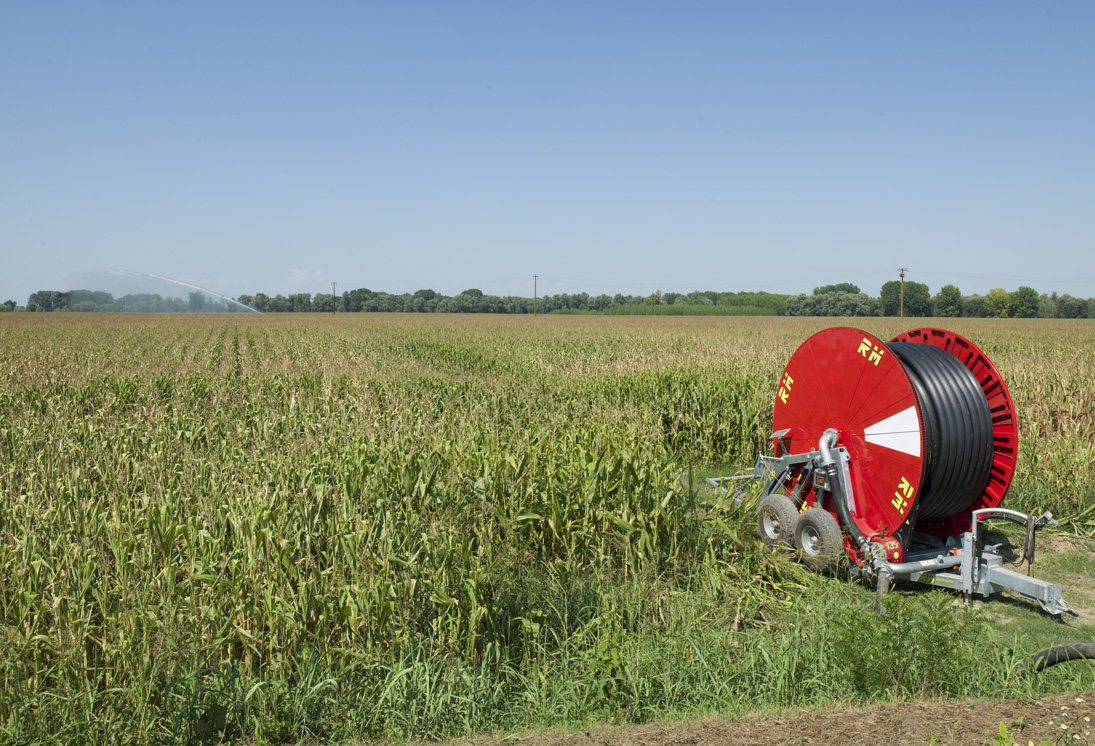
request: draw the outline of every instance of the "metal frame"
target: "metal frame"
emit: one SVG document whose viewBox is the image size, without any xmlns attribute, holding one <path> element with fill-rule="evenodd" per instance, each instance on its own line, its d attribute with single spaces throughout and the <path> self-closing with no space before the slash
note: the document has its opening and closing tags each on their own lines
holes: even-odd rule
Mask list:
<svg viewBox="0 0 1095 746">
<path fill-rule="evenodd" d="M 1034 531 L 1053 521 L 1046 514 L 1038 518 L 1013 510 L 998 508 L 987 508 L 972 512 L 971 529 L 961 535 L 961 547 L 946 551 L 930 551 L 911 552 L 904 563 L 888 567 L 894 578 L 947 587 L 962 591 L 965 601 L 976 595 L 987 598 L 1005 589 L 1014 590 L 1026 599 L 1037 602 L 1044 610 L 1053 615 L 1069 614 L 1079 615 L 1064 602 L 1061 586 L 1035 578 L 1030 575 L 1034 554 Z M 1027 539 L 1024 546 L 1024 558 L 1029 566 L 1027 576 L 1003 567 L 1004 558 L 997 550 L 999 545 L 985 547 L 982 542 L 981 525 L 983 521 L 1000 518 L 1027 526 Z M 957 573 L 942 570 L 956 567 Z"/>
<path fill-rule="evenodd" d="M 1078 614 L 1065 603 L 1060 586 L 1030 576 L 1034 559 L 1035 531 L 1050 523 L 1058 525 L 1048 513 L 1036 518 L 1018 511 L 1001 508 L 985 508 L 972 511 L 969 530 L 944 542 L 936 538 L 937 546 L 924 549 L 909 549 L 899 563 L 889 562 L 872 537 L 857 537 L 858 530 L 842 524 L 842 528 L 856 539 L 863 551 L 864 566 L 853 568 L 856 572 L 876 576 L 880 593 L 885 591 L 893 580 L 904 580 L 961 591 L 966 602 L 975 594 L 987 598 L 1005 589 L 1014 590 L 1027 600 L 1036 601 L 1049 615 Z M 779 457 L 759 456 L 752 474 L 706 479 L 708 483 L 726 492 L 723 481 L 741 480 L 747 483 L 760 479 L 775 479 L 794 466 L 803 465 L 805 474 L 789 497 L 798 504 L 802 489 L 816 476 L 824 479 L 823 489 L 831 493 L 851 511 L 855 511 L 855 500 L 849 477 L 849 454 L 843 447 L 830 448 L 823 435 L 817 451 Z M 984 546 L 981 522 L 998 519 L 1024 525 L 1026 532 L 1023 557 L 1028 566 L 1027 576 L 1006 568 L 998 545 Z M 742 504 L 740 489 L 733 497 Z"/>
</svg>

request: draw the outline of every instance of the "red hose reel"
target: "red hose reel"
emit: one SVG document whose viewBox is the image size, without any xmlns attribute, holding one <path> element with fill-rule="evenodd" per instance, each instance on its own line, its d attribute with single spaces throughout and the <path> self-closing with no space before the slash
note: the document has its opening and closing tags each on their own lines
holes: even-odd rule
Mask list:
<svg viewBox="0 0 1095 746">
<path fill-rule="evenodd" d="M 903 540 L 910 530 L 934 536 L 954 536 L 968 529 L 973 510 L 999 507 L 1013 478 L 1018 447 L 1018 426 L 1014 405 L 1001 375 L 983 351 L 960 334 L 935 328 L 912 329 L 887 343 L 857 328 L 838 327 L 820 331 L 806 340 L 791 357 L 778 383 L 773 419 L 774 445 L 777 457 L 814 452 L 827 429 L 837 431 L 837 446 L 847 449 L 847 471 L 855 501 L 848 512 L 862 534 L 885 547 L 890 560 L 901 560 Z M 839 518 L 819 473 L 809 473 L 801 466 L 776 476 L 801 512 L 819 506 Z M 929 345 L 960 361 L 960 367 L 936 351 L 928 352 L 901 343 Z M 846 539 L 849 556 L 860 562 L 858 546 Z M 920 506 L 930 505 L 927 520 L 917 519 Z M 966 455 L 971 443 L 980 443 L 976 457 Z M 967 468 L 966 460 L 982 463 L 977 469 Z"/>
</svg>

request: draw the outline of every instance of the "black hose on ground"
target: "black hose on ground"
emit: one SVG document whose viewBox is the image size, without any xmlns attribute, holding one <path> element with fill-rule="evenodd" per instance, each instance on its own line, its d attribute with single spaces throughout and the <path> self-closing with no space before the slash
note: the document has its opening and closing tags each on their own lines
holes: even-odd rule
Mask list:
<svg viewBox="0 0 1095 746">
<path fill-rule="evenodd" d="M 1073 660 L 1090 659 L 1095 659 L 1095 642 L 1072 642 L 1053 646 L 1034 654 L 1027 660 L 1027 673 L 1036 673 L 1059 663 Z"/>
</svg>

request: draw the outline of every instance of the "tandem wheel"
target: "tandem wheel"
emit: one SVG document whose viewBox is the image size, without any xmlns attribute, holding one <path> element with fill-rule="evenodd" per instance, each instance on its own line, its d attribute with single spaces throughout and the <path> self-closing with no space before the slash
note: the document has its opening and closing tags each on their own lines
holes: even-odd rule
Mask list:
<svg viewBox="0 0 1095 746">
<path fill-rule="evenodd" d="M 807 510 L 799 515 L 794 525 L 794 543 L 798 551 L 800 560 L 811 570 L 820 572 L 834 568 L 844 553 L 844 543 L 840 527 L 837 521 L 828 511 L 815 507 Z"/>
<path fill-rule="evenodd" d="M 757 522 L 761 540 L 766 546 L 781 545 L 791 546 L 794 541 L 794 528 L 799 513 L 790 499 L 784 495 L 778 494 L 770 494 L 762 498 L 758 505 L 757 512 Z"/>
</svg>

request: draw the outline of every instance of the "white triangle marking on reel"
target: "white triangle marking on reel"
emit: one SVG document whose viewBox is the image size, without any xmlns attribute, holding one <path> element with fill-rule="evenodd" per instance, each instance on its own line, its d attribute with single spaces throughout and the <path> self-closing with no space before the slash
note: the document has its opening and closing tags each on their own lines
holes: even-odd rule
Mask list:
<svg viewBox="0 0 1095 746">
<path fill-rule="evenodd" d="M 908 454 L 918 458 L 921 454 L 921 439 L 919 418 L 914 407 L 910 407 L 902 411 L 864 429 L 865 441 Z"/>
</svg>

